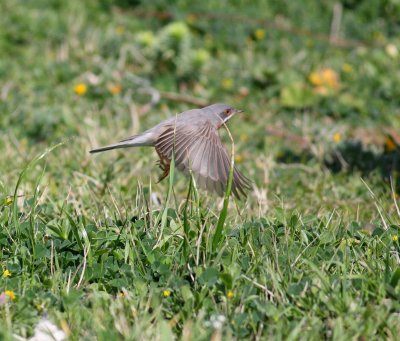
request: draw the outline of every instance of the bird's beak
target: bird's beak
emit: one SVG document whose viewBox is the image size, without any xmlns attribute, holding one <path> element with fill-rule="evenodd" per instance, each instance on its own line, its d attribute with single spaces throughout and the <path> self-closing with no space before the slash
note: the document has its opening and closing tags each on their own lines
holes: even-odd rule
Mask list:
<svg viewBox="0 0 400 341">
<path fill-rule="evenodd" d="M 245 112 L 242 110 L 235 110 L 235 114 L 239 114 Z"/>
</svg>

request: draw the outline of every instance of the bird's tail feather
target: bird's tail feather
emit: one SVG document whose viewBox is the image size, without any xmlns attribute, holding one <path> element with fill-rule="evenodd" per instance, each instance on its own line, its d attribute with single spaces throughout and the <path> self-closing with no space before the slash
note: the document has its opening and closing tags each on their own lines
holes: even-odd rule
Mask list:
<svg viewBox="0 0 400 341">
<path fill-rule="evenodd" d="M 90 153 L 97 153 L 110 150 L 121 148 L 125 148 L 133 146 L 131 145 L 130 145 L 125 142 L 121 142 L 117 143 L 102 147 L 96 149 L 90 150 Z"/>
<path fill-rule="evenodd" d="M 138 135 L 121 141 L 117 143 L 106 146 L 91 150 L 90 153 L 97 153 L 110 150 L 122 148 L 126 148 L 140 146 L 150 146 L 153 144 L 152 143 L 145 134 L 141 134 L 143 135 Z"/>
</svg>

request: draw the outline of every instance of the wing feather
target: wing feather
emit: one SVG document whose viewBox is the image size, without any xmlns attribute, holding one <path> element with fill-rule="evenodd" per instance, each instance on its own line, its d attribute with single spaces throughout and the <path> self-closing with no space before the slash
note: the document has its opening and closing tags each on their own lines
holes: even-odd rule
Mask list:
<svg viewBox="0 0 400 341">
<path fill-rule="evenodd" d="M 230 156 L 220 140 L 217 129 L 210 124 L 206 124 L 200 127 L 193 125 L 192 126 L 182 125 L 172 126 L 163 133 L 156 142 L 155 146 L 158 153 L 169 159 L 172 159 L 172 153 L 175 146 L 175 163 L 178 169 L 188 174 L 191 169 L 198 185 L 221 196 L 224 194 L 228 179 L 230 167 Z M 245 177 L 236 167 L 234 167 L 232 187 L 232 191 L 235 196 L 240 199 L 241 195 L 246 196 L 246 191 L 250 189 L 250 180 Z"/>
</svg>

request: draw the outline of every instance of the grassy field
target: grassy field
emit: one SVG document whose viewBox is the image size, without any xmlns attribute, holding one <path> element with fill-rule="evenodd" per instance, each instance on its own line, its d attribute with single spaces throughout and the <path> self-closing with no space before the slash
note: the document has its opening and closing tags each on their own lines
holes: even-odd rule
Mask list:
<svg viewBox="0 0 400 341">
<path fill-rule="evenodd" d="M 398 207 L 400 156 L 400 50 L 400 6 L 396 0 L 343 1 L 335 7 L 332 1 L 272 1 L 190 2 L 109 0 L 95 1 L 0 1 L 0 46 L 0 340 L 31 337 L 39 321 L 47 317 L 72 340 L 265 340 L 397 340 L 400 333 L 400 211 Z M 237 166 L 254 182 L 247 200 L 230 202 L 221 240 L 212 245 L 224 200 L 196 189 L 178 172 L 157 185 L 160 170 L 155 166 L 156 153 L 149 148 L 115 151 L 94 156 L 88 150 L 127 137 L 181 111 L 220 101 L 246 111 L 228 123 L 235 142 Z M 227 132 L 220 132 L 229 150 Z"/>
</svg>

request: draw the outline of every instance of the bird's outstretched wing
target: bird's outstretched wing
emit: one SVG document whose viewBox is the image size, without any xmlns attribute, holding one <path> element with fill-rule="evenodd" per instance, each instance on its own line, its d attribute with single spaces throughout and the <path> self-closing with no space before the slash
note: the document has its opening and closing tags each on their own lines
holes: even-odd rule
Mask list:
<svg viewBox="0 0 400 341">
<path fill-rule="evenodd" d="M 223 196 L 227 184 L 230 168 L 230 158 L 218 135 L 217 129 L 210 124 L 205 124 L 200 127 L 196 126 L 180 125 L 172 126 L 160 135 L 155 145 L 157 152 L 167 159 L 171 159 L 175 147 L 175 163 L 177 168 L 181 171 L 188 174 L 191 169 L 196 181 L 199 186 L 208 190 L 216 192 L 218 195 Z M 234 167 L 232 186 L 232 192 L 239 200 L 241 195 L 246 196 L 246 190 L 250 189 L 250 180 L 240 173 L 238 169 Z"/>
</svg>

